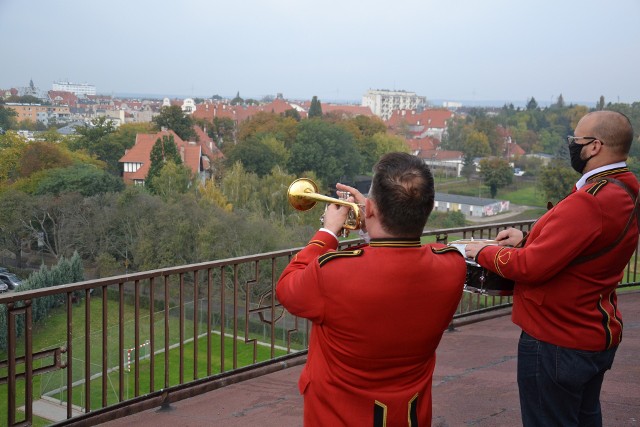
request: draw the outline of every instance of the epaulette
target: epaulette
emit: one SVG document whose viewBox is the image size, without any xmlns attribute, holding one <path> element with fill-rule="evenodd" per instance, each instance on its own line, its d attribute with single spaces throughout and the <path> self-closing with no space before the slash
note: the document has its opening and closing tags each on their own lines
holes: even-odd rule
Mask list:
<svg viewBox="0 0 640 427">
<path fill-rule="evenodd" d="M 315 245 L 321 247 L 325 247 L 325 243 L 321 240 L 312 240 L 308 242 L 307 246 L 311 245 Z"/>
<path fill-rule="evenodd" d="M 320 267 L 327 263 L 331 260 L 338 258 L 351 257 L 355 257 L 359 256 L 363 254 L 363 249 L 357 249 L 355 250 L 350 250 L 334 251 L 326 253 L 320 256 L 318 260 Z"/>
<path fill-rule="evenodd" d="M 605 179 L 603 179 L 594 183 L 591 187 L 586 190 L 587 193 L 592 195 L 595 196 L 609 181 Z"/>
<path fill-rule="evenodd" d="M 455 252 L 461 255 L 462 255 L 460 251 L 457 248 L 453 246 L 444 246 L 446 247 L 438 248 L 432 247 L 431 249 L 434 254 L 442 254 L 450 252 Z"/>
</svg>

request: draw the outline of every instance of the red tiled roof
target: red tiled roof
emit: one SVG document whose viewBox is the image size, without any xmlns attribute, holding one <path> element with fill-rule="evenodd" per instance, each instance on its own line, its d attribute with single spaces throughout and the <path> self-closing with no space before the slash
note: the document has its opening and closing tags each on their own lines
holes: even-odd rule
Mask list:
<svg viewBox="0 0 640 427">
<path fill-rule="evenodd" d="M 423 138 L 414 138 L 406 139 L 407 144 L 412 152 L 416 153 L 417 152 L 425 150 L 435 150 L 439 144 L 439 140 L 427 136 Z"/>
<path fill-rule="evenodd" d="M 52 103 L 57 104 L 64 104 L 70 107 L 76 107 L 77 105 L 78 97 L 74 93 L 65 91 L 56 91 L 50 90 L 48 92 L 48 96 Z"/>
<path fill-rule="evenodd" d="M 390 118 L 386 122 L 388 127 L 395 128 L 404 123 L 414 126 L 425 126 L 428 128 L 446 128 L 446 121 L 452 118 L 454 114 L 450 111 L 445 109 L 426 109 L 419 113 L 414 110 L 394 110 Z"/>
</svg>

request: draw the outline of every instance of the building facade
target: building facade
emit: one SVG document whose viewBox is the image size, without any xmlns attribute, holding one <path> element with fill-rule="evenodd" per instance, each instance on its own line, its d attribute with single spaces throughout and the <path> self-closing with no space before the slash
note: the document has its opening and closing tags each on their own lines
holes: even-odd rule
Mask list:
<svg viewBox="0 0 640 427">
<path fill-rule="evenodd" d="M 416 95 L 414 92 L 381 90 L 370 90 L 362 97 L 362 106 L 368 106 L 375 115 L 380 117 L 384 120 L 388 120 L 391 116 L 394 110 L 414 110 L 426 105 L 426 97 Z"/>
<path fill-rule="evenodd" d="M 93 85 L 82 83 L 79 84 L 70 82 L 59 81 L 53 83 L 52 91 L 61 91 L 74 93 L 77 97 L 78 96 L 96 95 L 96 87 Z"/>
<path fill-rule="evenodd" d="M 71 114 L 68 106 L 58 106 L 34 104 L 6 103 L 4 107 L 12 109 L 17 113 L 16 120 L 19 122 L 26 120 L 36 123 L 38 121 L 48 125 L 50 121 L 54 121 L 58 123 L 64 123 L 69 121 Z"/>
</svg>

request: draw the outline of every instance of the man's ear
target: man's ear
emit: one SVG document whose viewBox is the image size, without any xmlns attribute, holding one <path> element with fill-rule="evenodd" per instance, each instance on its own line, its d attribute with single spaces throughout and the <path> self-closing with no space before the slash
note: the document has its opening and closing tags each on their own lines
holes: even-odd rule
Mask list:
<svg viewBox="0 0 640 427">
<path fill-rule="evenodd" d="M 378 214 L 374 211 L 376 210 L 376 206 L 374 202 L 373 202 L 371 198 L 367 198 L 366 200 L 365 198 L 365 218 L 376 216 Z"/>
</svg>

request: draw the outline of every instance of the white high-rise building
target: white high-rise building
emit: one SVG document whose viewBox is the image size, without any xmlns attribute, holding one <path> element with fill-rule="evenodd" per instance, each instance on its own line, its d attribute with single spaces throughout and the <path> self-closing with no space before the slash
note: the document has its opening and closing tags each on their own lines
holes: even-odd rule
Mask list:
<svg viewBox="0 0 640 427">
<path fill-rule="evenodd" d="M 426 97 L 422 96 L 417 96 L 415 92 L 380 90 L 368 90 L 362 99 L 362 106 L 368 106 L 374 114 L 380 117 L 384 120 L 388 120 L 391 116 L 394 110 L 414 110 L 421 106 L 426 104 Z"/>
<path fill-rule="evenodd" d="M 80 97 L 90 95 L 96 95 L 96 87 L 93 85 L 82 83 L 79 84 L 70 82 L 58 81 L 53 83 L 52 91 L 62 91 L 74 93 L 75 95 Z"/>
</svg>

